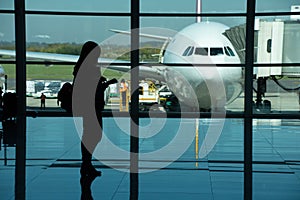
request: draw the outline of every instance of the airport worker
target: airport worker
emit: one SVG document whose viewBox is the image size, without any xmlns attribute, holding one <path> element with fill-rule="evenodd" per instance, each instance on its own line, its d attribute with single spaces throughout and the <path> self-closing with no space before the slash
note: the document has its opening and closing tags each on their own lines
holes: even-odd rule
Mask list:
<svg viewBox="0 0 300 200">
<path fill-rule="evenodd" d="M 40 107 L 41 109 L 45 109 L 45 106 L 46 96 L 43 92 L 40 97 L 41 103 Z"/>
<path fill-rule="evenodd" d="M 100 69 L 97 65 L 101 50 L 99 45 L 92 41 L 88 41 L 82 47 L 80 56 L 74 68 L 73 73 L 74 77 L 73 82 L 73 96 L 72 100 L 73 108 L 73 115 L 80 115 L 83 120 L 83 132 L 81 140 L 81 150 L 82 162 L 80 170 L 81 177 L 88 177 L 86 176 L 94 177 L 101 176 L 101 171 L 96 170 L 92 163 L 92 155 L 97 145 L 102 137 L 102 111 L 104 107 L 104 91 L 110 84 L 118 81 L 115 79 L 108 81 L 103 76 L 102 78 Z"/>
<path fill-rule="evenodd" d="M 122 101 L 122 106 L 125 107 L 126 105 L 126 99 L 128 87 L 126 81 L 125 83 L 125 79 L 122 79 L 120 83 L 120 90 Z"/>
<path fill-rule="evenodd" d="M 1 86 L 0 88 L 0 107 L 4 106 L 3 105 L 3 91 Z"/>
</svg>

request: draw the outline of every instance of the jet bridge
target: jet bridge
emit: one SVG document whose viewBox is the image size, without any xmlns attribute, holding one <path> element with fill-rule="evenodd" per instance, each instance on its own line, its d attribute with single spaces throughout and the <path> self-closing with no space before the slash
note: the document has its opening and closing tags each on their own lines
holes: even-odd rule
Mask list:
<svg viewBox="0 0 300 200">
<path fill-rule="evenodd" d="M 278 76 L 282 77 L 284 76 L 292 78 L 300 78 L 300 66 L 278 66 L 281 63 L 300 63 L 300 20 L 294 20 L 283 21 L 279 20 L 271 21 L 256 20 L 255 25 L 255 36 L 254 40 L 255 46 L 254 58 L 256 63 L 261 64 L 269 64 L 269 66 L 259 67 L 255 67 L 254 70 L 255 77 L 257 81 L 257 88 L 256 90 L 257 94 L 256 105 L 259 106 L 263 104 L 262 97 L 266 91 L 266 80 L 270 78 L 276 82 L 282 89 L 289 91 L 299 91 L 299 86 L 295 86 L 294 88 L 285 88 L 277 79 Z M 227 30 L 223 33 L 231 41 L 239 56 L 242 63 L 245 63 L 245 51 L 246 25 L 244 24 L 239 26 L 233 27 Z M 270 102 L 265 101 L 269 107 Z M 272 64 L 278 64 L 276 66 L 272 66 Z"/>
<path fill-rule="evenodd" d="M 256 20 L 255 29 L 255 62 L 261 64 L 266 64 L 291 63 L 300 63 L 300 21 L 271 21 L 273 22 Z M 233 27 L 227 30 L 224 34 L 230 40 L 238 54 L 241 61 L 243 64 L 245 61 L 245 48 L 246 28 L 245 24 L 239 26 Z M 254 71 L 257 77 L 268 77 L 274 75 L 280 75 L 292 77 L 300 77 L 300 67 L 295 66 L 283 67 L 271 67 L 257 67 Z"/>
<path fill-rule="evenodd" d="M 267 64 L 284 63 L 300 63 L 300 21 L 275 21 L 273 22 L 259 21 L 258 39 L 257 40 L 258 43 L 257 47 L 257 63 Z M 300 77 L 300 67 L 294 66 L 288 67 L 259 67 L 256 71 L 258 77 L 267 77 L 276 75 L 280 75 L 292 77 Z"/>
</svg>

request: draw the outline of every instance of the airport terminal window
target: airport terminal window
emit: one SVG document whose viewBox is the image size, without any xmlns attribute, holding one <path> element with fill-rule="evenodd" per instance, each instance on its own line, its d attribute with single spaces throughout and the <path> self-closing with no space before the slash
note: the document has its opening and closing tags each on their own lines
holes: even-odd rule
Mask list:
<svg viewBox="0 0 300 200">
<path fill-rule="evenodd" d="M 296 89 L 299 87 L 299 61 L 300 59 L 298 51 L 293 51 L 292 45 L 299 46 L 299 23 L 291 20 L 290 16 L 277 16 L 275 12 L 290 11 L 288 8 L 280 6 L 275 8 L 274 16 L 270 16 L 269 1 L 257 0 L 257 12 L 268 10 L 267 17 L 260 13 L 257 17 L 261 18 L 260 25 L 260 29 L 256 31 L 257 37 L 245 41 L 245 27 L 246 17 L 245 10 L 247 1 L 239 1 L 237 5 L 233 8 L 230 4 L 223 8 L 218 6 L 224 1 L 219 0 L 203 4 L 204 16 L 201 18 L 210 22 L 215 20 L 231 27 L 240 26 L 237 32 L 241 31 L 238 36 L 243 39 L 237 41 L 231 40 L 232 43 L 236 43 L 235 49 L 241 60 L 241 66 L 234 65 L 238 68 L 242 66 L 243 69 L 239 75 L 252 78 L 252 74 L 246 74 L 245 67 L 255 67 L 254 74 L 257 79 L 249 81 L 254 81 L 253 99 L 246 99 L 245 95 L 242 91 L 234 104 L 226 105 L 226 108 L 231 108 L 228 113 L 222 135 L 219 142 L 208 157 L 203 160 L 205 164 L 209 163 L 209 170 L 218 171 L 220 162 L 225 165 L 235 163 L 231 171 L 238 171 L 242 176 L 245 169 L 243 169 L 246 152 L 244 152 L 243 134 L 250 128 L 246 125 L 251 125 L 254 140 L 251 137 L 251 145 L 254 146 L 254 159 L 250 160 L 252 165 L 254 160 L 259 173 L 254 181 L 260 180 L 263 186 L 266 173 L 271 175 L 276 174 L 284 175 L 287 171 L 271 171 L 274 163 L 272 159 L 283 158 L 276 164 L 285 165 L 287 161 L 296 161 L 294 155 L 299 154 L 299 148 L 297 144 L 299 137 L 295 134 L 299 124 L 298 120 L 299 116 L 299 94 Z M 62 43 L 66 42 L 68 38 L 77 34 L 86 35 L 86 38 L 71 39 L 77 45 L 81 45 L 85 40 L 90 39 L 101 41 L 100 36 L 106 35 L 108 37 L 114 34 L 106 30 L 118 27 L 118 20 L 122 21 L 120 30 L 129 30 L 131 16 L 129 12 L 130 2 L 125 3 L 123 7 L 117 10 L 114 6 L 110 8 L 103 7 L 103 10 L 92 6 L 82 6 L 83 12 L 100 12 L 96 16 L 80 13 L 63 13 L 70 11 L 81 11 L 81 7 L 64 8 L 61 1 L 52 7 L 47 7 L 40 1 L 32 1 L 26 1 L 28 11 L 39 11 L 36 13 L 32 12 L 26 13 L 27 43 L 31 42 L 41 44 L 38 50 L 42 50 L 42 45 L 47 46 L 48 35 L 49 30 L 54 36 L 57 32 L 55 43 Z M 187 13 L 194 13 L 194 0 L 188 1 L 185 6 L 180 9 L 173 7 L 176 3 L 169 0 L 169 5 L 158 1 L 152 1 L 140 0 L 141 6 L 140 13 L 136 13 L 142 21 L 141 26 L 145 27 L 153 22 L 152 25 L 156 23 L 162 27 L 166 26 L 179 30 L 189 24 L 195 22 L 195 17 Z M 263 19 L 277 19 L 277 17 L 281 19 L 289 19 L 280 25 L 280 20 L 274 20 L 277 23 L 276 30 L 283 31 L 282 46 L 283 54 L 277 53 L 278 46 L 274 45 L 274 38 L 269 52 L 265 48 L 269 38 L 266 40 L 259 35 L 264 27 L 264 23 L 268 27 L 272 21 Z M 181 49 L 179 55 L 183 51 L 182 56 L 199 55 L 208 55 L 208 51 L 213 58 L 219 55 L 236 56 L 230 46 L 220 47 L 218 45 L 211 48 L 190 46 L 184 50 L 185 47 Z M 0 12 L 0 17 L 8 28 L 8 32 L 0 27 L 0 42 L 7 41 L 14 43 L 14 30 L 13 26 L 14 22 L 14 15 Z M 159 91 L 166 96 L 160 100 L 164 101 L 167 97 L 171 99 L 168 103 L 178 105 L 178 99 L 173 95 L 171 89 L 178 88 L 181 93 L 178 95 L 189 95 L 187 87 L 180 87 L 179 81 L 184 81 L 184 79 L 173 79 L 177 76 L 169 76 L 169 78 L 174 81 L 174 87 L 167 91 Z M 257 53 L 257 62 L 254 63 L 253 58 L 249 59 L 252 61 L 251 66 L 246 66 L 243 59 L 245 59 L 245 43 L 254 41 L 260 44 L 256 47 Z M 43 73 L 50 70 L 52 60 L 47 63 L 46 67 L 41 63 L 45 60 L 27 60 L 27 77 L 29 77 L 36 61 L 43 69 Z M 111 46 L 103 46 L 107 49 L 102 53 L 108 57 L 116 55 L 113 51 L 121 50 L 128 53 L 121 58 L 128 61 L 131 59 L 127 49 L 123 49 L 121 45 L 116 47 L 112 50 Z M 200 121 L 201 131 L 206 130 L 209 120 L 212 109 L 203 109 L 202 112 L 205 119 Z M 8 71 L 15 67 L 15 63 L 11 64 L 7 57 L 0 57 L 1 64 Z M 47 83 L 38 81 L 35 86 L 39 91 L 41 87 L 47 85 L 48 88 L 55 87 L 56 82 Z M 182 117 L 180 113 L 173 112 L 170 118 L 166 115 L 163 117 L 172 122 L 174 116 L 175 121 Z M 141 120 L 143 125 L 147 126 L 148 122 L 148 116 L 141 109 L 139 115 L 147 117 Z M 226 88 L 232 96 L 236 91 L 233 85 L 227 84 Z M 245 107 L 252 107 L 252 101 L 261 100 L 254 103 L 252 112 L 244 114 Z M 76 27 L 75 31 L 71 31 L 71 25 L 76 24 L 76 21 L 86 25 Z M 267 84 L 267 92 L 257 91 L 260 88 L 264 88 L 264 80 Z M 64 72 L 71 74 L 73 63 L 68 63 L 68 71 Z M 35 26 L 42 25 L 45 23 L 45 29 L 36 29 Z M 126 45 L 130 44 L 130 38 L 125 34 Z M 228 139 L 234 148 L 232 149 L 228 148 L 229 143 L 223 142 Z M 151 111 L 155 111 L 162 112 L 157 107 L 153 106 Z M 156 144 L 157 140 L 149 141 L 154 148 Z M 257 188 L 251 188 L 251 195 L 256 192 Z M 59 63 L 54 65 L 64 70 L 66 66 L 61 67 Z M 278 70 L 282 65 L 282 74 L 278 75 Z M 249 188 L 240 188 L 248 193 L 249 195 Z M 295 174 L 293 169 L 286 174 Z M 111 13 L 104 16 L 108 8 Z M 43 13 L 43 11 L 55 11 L 52 13 Z M 111 119 L 112 116 L 108 113 L 104 113 Z M 177 68 L 187 70 L 186 66 Z M 263 85 L 257 85 L 259 79 Z M 114 87 L 117 96 L 118 87 Z M 238 183 L 242 182 L 246 180 L 241 178 Z M 276 56 L 268 55 L 277 52 Z M 179 22 L 182 23 L 182 27 L 178 27 Z M 169 110 L 177 107 L 169 106 Z M 40 32 L 46 29 L 48 33 Z M 243 81 L 237 88 L 243 86 Z M 206 134 L 201 134 L 203 140 Z M 280 142 L 286 142 L 283 147 Z M 113 72 L 105 71 L 108 75 Z M 163 75 L 175 75 L 168 71 L 169 74 Z M 286 29 L 279 29 L 283 25 Z M 121 52 L 117 52 L 118 59 Z M 268 66 L 268 64 L 275 64 L 275 66 Z M 250 90 L 245 87 L 243 91 Z M 293 154 L 287 155 L 291 150 Z M 158 69 L 157 74 L 162 73 Z M 118 74 L 119 78 L 124 74 Z M 270 79 L 264 79 L 267 75 Z M 188 155 L 185 159 L 191 159 Z M 250 174 L 254 174 L 251 168 Z M 195 121 L 190 122 L 193 126 Z M 167 22 L 160 20 L 164 18 Z M 147 60 L 144 57 L 140 60 Z M 147 151 L 144 148 L 140 151 Z M 59 32 L 54 29 L 59 28 Z M 271 102 L 272 109 L 269 108 Z M 284 133 L 284 137 L 279 134 Z M 65 32 L 66 29 L 71 32 Z M 0 49 L 4 46 L 1 44 Z M 213 2 L 216 6 L 212 6 Z M 94 32 L 95 29 L 100 30 Z M 128 76 L 127 80 L 131 80 Z M 202 84 L 201 87 L 206 88 Z M 144 187 L 141 183 L 140 187 Z M 278 154 L 272 152 L 278 152 Z"/>
</svg>

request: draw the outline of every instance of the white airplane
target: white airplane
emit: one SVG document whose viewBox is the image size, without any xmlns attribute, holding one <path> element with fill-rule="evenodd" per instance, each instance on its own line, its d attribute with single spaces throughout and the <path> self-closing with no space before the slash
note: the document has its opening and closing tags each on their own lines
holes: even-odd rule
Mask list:
<svg viewBox="0 0 300 200">
<path fill-rule="evenodd" d="M 163 37 L 156 35 L 141 34 L 140 36 L 160 39 L 165 40 L 169 40 L 168 44 L 163 50 L 162 65 L 152 66 L 139 66 L 140 73 L 142 78 L 153 78 L 157 80 L 164 81 L 179 100 L 180 104 L 193 109 L 213 110 L 224 109 L 224 107 L 238 97 L 242 91 L 243 87 L 242 67 L 214 67 L 213 64 L 239 64 L 241 63 L 237 53 L 228 38 L 222 34 L 230 27 L 216 22 L 201 22 L 197 22 L 188 26 L 180 31 L 172 38 Z M 78 56 L 72 55 L 32 52 L 27 52 L 27 58 L 35 58 L 47 60 L 77 62 Z M 0 49 L 0 55 L 16 56 L 14 51 Z M 117 66 L 111 65 L 109 68 L 122 71 L 128 71 L 130 68 L 126 66 Z M 122 34 L 130 34 L 130 32 L 114 30 L 112 31 Z M 111 62 L 111 60 L 99 58 L 99 62 Z M 178 66 L 181 64 L 195 64 L 194 66 Z M 196 64 L 208 64 L 207 66 L 197 66 Z M 199 10 L 200 1 L 196 3 Z M 175 62 L 176 66 L 170 66 Z M 113 62 L 122 62 L 116 60 Z M 171 63 L 166 67 L 167 63 Z"/>
<path fill-rule="evenodd" d="M 166 82 L 171 90 L 175 93 L 178 99 L 186 104 L 191 105 L 195 104 L 192 97 L 193 93 L 195 94 L 199 104 L 199 109 L 216 109 L 223 108 L 227 104 L 231 102 L 239 96 L 242 91 L 242 67 L 215 67 L 214 64 L 240 64 L 240 60 L 231 42 L 223 34 L 229 27 L 219 23 L 213 22 L 199 22 L 191 25 L 178 32 L 171 40 L 165 51 L 163 59 L 163 63 L 174 63 L 178 64 L 183 63 L 194 64 L 196 66 L 188 67 L 167 67 L 164 74 Z M 196 64 L 204 64 L 204 66 L 197 66 Z M 205 64 L 211 64 L 206 67 Z"/>
</svg>

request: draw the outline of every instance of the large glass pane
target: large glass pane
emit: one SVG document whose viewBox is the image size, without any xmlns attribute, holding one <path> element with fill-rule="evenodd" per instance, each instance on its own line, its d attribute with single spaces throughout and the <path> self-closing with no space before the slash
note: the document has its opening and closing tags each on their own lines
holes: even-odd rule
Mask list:
<svg viewBox="0 0 300 200">
<path fill-rule="evenodd" d="M 165 18 L 167 17 L 151 18 L 143 17 L 141 20 L 141 48 L 144 44 L 157 50 L 152 53 L 156 56 L 156 62 L 164 62 L 164 56 L 168 56 L 166 52 L 170 51 L 181 56 L 183 55 L 190 60 L 191 63 L 197 63 L 197 58 L 202 58 L 203 62 L 207 56 L 204 57 L 198 54 L 199 48 L 207 48 L 207 52 L 209 49 L 209 55 L 215 55 L 214 50 L 216 50 L 222 46 L 222 55 L 214 56 L 213 63 L 217 64 L 240 63 L 245 63 L 245 37 L 246 39 L 245 21 L 245 17 L 208 17 L 207 19 L 203 19 L 203 23 L 194 23 L 196 22 L 195 18 Z M 184 52 L 189 46 L 194 47 L 196 52 L 185 52 L 191 54 L 188 58 L 184 53 Z M 177 62 L 182 59 L 178 57 L 177 61 L 173 59 L 173 62 Z M 142 62 L 145 57 L 141 54 Z M 160 47 L 161 51 L 157 51 Z M 212 50 L 209 48 L 217 48 Z M 152 61 L 155 61 L 154 56 Z M 233 61 L 236 59 L 240 61 Z M 171 63 L 172 61 L 167 61 Z"/>
<path fill-rule="evenodd" d="M 26 34 L 28 43 L 32 42 L 43 43 L 73 43 L 82 44 L 88 40 L 93 40 L 99 43 L 103 41 L 114 34 L 110 29 L 116 29 L 129 30 L 129 17 L 98 17 L 66 16 L 59 16 L 37 15 L 27 15 L 27 22 L 26 26 L 27 32 Z"/>
<path fill-rule="evenodd" d="M 286 63 L 300 63 L 300 57 L 299 55 L 300 51 L 300 34 L 299 36 L 300 28 L 300 24 L 295 21 L 289 19 L 290 16 L 274 16 L 270 17 L 260 17 L 256 19 L 256 27 L 257 53 L 256 62 L 260 64 L 268 64 L 275 63 L 273 64 Z M 274 72 L 280 72 L 280 67 L 279 69 L 271 68 Z"/>
<path fill-rule="evenodd" d="M 109 64 L 112 62 L 123 62 L 125 58 L 128 60 L 128 53 L 127 57 L 122 54 L 126 53 L 124 49 L 128 52 L 130 37 L 122 34 L 118 40 L 115 34 L 109 30 L 116 27 L 124 30 L 128 30 L 129 22 L 129 18 L 115 17 L 77 17 L 71 16 L 67 17 L 55 16 L 29 15 L 27 18 L 27 60 L 40 61 L 56 61 L 77 62 L 82 47 L 85 42 L 89 40 L 97 42 L 101 47 L 100 62 L 105 62 Z M 39 105 L 39 98 L 42 93 L 46 93 L 48 107 L 57 107 L 56 99 L 58 90 L 62 86 L 64 82 L 72 82 L 73 78 L 73 65 L 56 65 L 52 66 L 50 63 L 35 65 L 27 65 L 27 93 L 29 96 L 28 106 Z M 102 65 L 102 72 L 105 77 L 109 78 L 120 78 L 123 72 L 113 71 Z M 107 92 L 107 101 L 110 95 Z M 114 91 L 115 95 L 118 92 Z"/>
<path fill-rule="evenodd" d="M 57 0 L 46 1 L 32 0 L 27 0 L 26 3 L 26 9 L 29 10 L 50 11 L 64 11 L 68 12 L 72 11 L 89 12 L 128 12 L 130 9 L 130 1 L 128 0 L 115 0 L 108 2 L 104 0 L 96 0 L 88 1 L 80 0 L 76 1 L 68 0 L 63 1 Z"/>
<path fill-rule="evenodd" d="M 258 113 L 261 112 L 263 113 L 272 111 L 272 112 L 276 113 L 284 111 L 293 112 L 299 112 L 299 86 L 300 84 L 299 75 L 297 76 L 275 76 L 267 78 L 259 78 L 254 80 L 254 96 L 256 103 L 260 104 L 256 110 Z"/>
<path fill-rule="evenodd" d="M 273 112 L 282 111 L 299 111 L 299 86 L 300 68 L 297 64 L 293 65 L 290 64 L 299 63 L 300 59 L 299 54 L 300 50 L 299 45 L 299 30 L 300 28 L 299 23 L 289 19 L 289 16 L 273 16 L 271 17 L 262 17 L 256 20 L 256 29 L 255 40 L 256 44 L 255 53 L 255 62 L 258 64 L 264 64 L 264 66 L 259 66 L 254 69 L 255 78 L 254 85 L 255 91 L 254 96 L 256 96 L 256 103 L 258 107 L 257 111 L 265 110 L 265 111 L 270 112 L 270 107 Z M 280 65 L 280 63 L 292 65 L 288 66 Z"/>
<path fill-rule="evenodd" d="M 4 50 L 14 50 L 15 48 L 15 32 L 14 19 L 14 15 L 8 14 L 0 14 L 0 19 L 1 23 L 0 30 L 0 60 L 6 60 L 11 58 L 5 54 L 7 54 L 8 53 L 1 51 Z"/>
<path fill-rule="evenodd" d="M 299 120 L 283 119 L 258 119 L 253 121 L 253 172 L 253 195 L 254 199 L 299 199 L 300 195 L 300 189 L 299 169 L 300 149 L 299 144 L 300 140 L 299 133 Z"/>
<path fill-rule="evenodd" d="M 15 156 L 14 151 L 15 153 L 15 147 L 7 147 L 5 150 L 3 146 L 1 152 L 0 150 L 1 156 L 1 157 L 5 159 L 4 155 L 4 151 L 7 151 L 8 155 L 7 153 L 8 165 L 3 166 L 3 162 L 0 164 L 2 165 L 1 167 L 0 174 L 2 178 L 1 177 L 2 180 L 0 184 L 0 189 L 1 187 L 0 194 L 2 199 L 9 199 L 13 198 L 14 194 L 15 172 L 15 159 L 14 161 Z"/>
<path fill-rule="evenodd" d="M 5 75 L 7 75 L 7 79 L 4 78 L 6 77 L 1 77 L 0 82 L 1 80 L 1 85 L 2 83 L 4 84 L 0 86 L 1 88 L 2 86 L 3 92 L 15 92 L 16 90 L 16 78 L 15 80 L 16 74 L 16 68 L 15 64 L 2 64 L 2 67 L 4 71 Z"/>
<path fill-rule="evenodd" d="M 157 18 L 151 19 L 146 17 L 141 19 L 141 31 L 146 37 L 141 37 L 140 62 L 160 62 L 160 65 L 147 66 L 147 65 L 140 67 L 140 79 L 144 79 L 151 78 L 157 81 L 158 91 L 162 90 L 166 87 L 183 103 L 190 102 L 194 95 L 198 105 L 196 110 L 207 111 L 212 108 L 209 102 L 213 99 L 218 99 L 211 96 L 218 94 L 220 101 L 222 95 L 212 88 L 219 86 L 219 90 L 223 86 L 226 95 L 224 97 L 226 105 L 230 111 L 243 111 L 243 99 L 235 104 L 229 105 L 240 95 L 243 90 L 243 70 L 240 66 L 217 67 L 212 65 L 217 64 L 233 64 L 237 65 L 244 63 L 245 51 L 245 31 L 244 18 L 233 18 L 229 17 L 227 21 L 235 22 L 242 24 L 238 27 L 234 26 L 231 28 L 220 23 L 227 20 L 216 17 L 211 17 L 208 22 L 198 23 L 194 23 L 194 18 Z M 171 63 L 179 64 L 195 64 L 193 67 L 183 66 L 174 67 Z M 152 50 L 151 54 L 156 55 L 151 57 L 144 54 L 148 50 Z M 196 64 L 209 64 L 211 66 L 197 66 Z M 189 83 L 187 87 L 182 84 L 185 82 Z M 189 106 L 193 111 L 195 106 Z M 143 50 L 143 45 L 147 47 Z M 214 104 L 215 107 L 221 107 Z"/>
<path fill-rule="evenodd" d="M 0 2 L 0 9 L 6 10 L 7 9 L 12 9 L 10 10 L 14 9 L 14 1 L 12 0 L 4 0 Z"/>
<path fill-rule="evenodd" d="M 142 28 L 149 27 L 157 27 L 171 29 L 177 31 L 179 31 L 188 26 L 195 23 L 196 21 L 196 17 L 141 17 L 141 26 Z M 223 24 L 229 28 L 232 27 L 240 25 L 245 24 L 246 20 L 245 17 L 202 17 L 201 23 L 202 22 L 206 22 L 204 23 L 210 24 L 210 22 L 217 22 Z"/>
<path fill-rule="evenodd" d="M 99 154 L 95 153 L 92 161 L 94 166 L 103 173 L 102 177 L 97 179 L 93 182 L 92 180 L 80 180 L 80 172 L 81 161 L 80 144 L 82 125 L 82 120 L 78 117 L 75 124 L 72 118 L 66 118 L 62 117 L 54 118 L 43 117 L 41 118 L 27 118 L 26 145 L 26 199 L 39 199 L 43 196 L 52 199 L 80 199 L 82 194 L 85 200 L 90 195 L 95 199 L 112 199 L 116 193 L 115 189 L 121 186 L 121 192 L 116 192 L 120 195 L 123 195 L 123 199 L 128 196 L 129 191 L 127 175 L 123 170 L 128 168 L 122 164 L 117 160 L 111 157 L 102 156 L 109 159 L 106 163 L 112 163 L 111 165 L 100 162 Z M 0 172 L 2 180 L 0 184 L 1 188 L 0 192 L 2 199 L 11 199 L 14 195 L 14 160 L 9 160 L 7 166 L 3 166 L 2 163 Z M 118 134 L 119 130 L 117 126 L 110 126 L 110 123 L 104 120 L 105 128 L 104 132 L 108 129 L 110 134 L 114 133 Z M 104 155 L 111 150 L 107 144 L 101 142 L 101 155 Z M 14 158 L 15 148 L 9 146 L 8 151 L 8 158 Z M 112 170 L 106 166 L 118 168 L 121 165 L 121 170 Z M 126 159 L 124 156 L 120 159 Z"/>
<path fill-rule="evenodd" d="M 145 0 L 141 0 L 141 11 L 144 12 L 155 12 L 176 13 L 196 13 L 197 1 L 199 0 L 187 0 L 183 2 L 184 1 L 176 0 L 169 0 L 161 1 L 157 0 L 149 1 Z M 202 1 L 201 3 L 202 7 L 201 12 L 206 13 L 230 13 L 245 12 L 246 9 L 245 5 L 246 5 L 245 1 L 233 1 L 229 3 L 225 3 L 221 0 L 214 0 L 210 1 Z"/>
<path fill-rule="evenodd" d="M 226 67 L 206 66 L 204 65 L 209 63 L 202 63 L 204 66 L 181 66 L 163 65 L 163 64 L 151 66 L 146 65 L 140 66 L 139 85 L 139 92 L 140 106 L 142 110 L 149 110 L 153 109 L 158 111 L 169 112 L 220 112 L 225 115 L 226 110 L 234 112 L 239 111 L 243 111 L 244 106 L 243 95 L 243 86 L 242 67 Z"/>
<path fill-rule="evenodd" d="M 40 97 L 43 92 L 46 96 L 46 110 L 61 107 L 57 103 L 57 98 L 58 92 L 65 82 L 71 82 L 72 84 L 73 78 L 73 74 L 72 76 L 74 65 L 53 65 L 49 66 L 41 65 L 35 65 L 27 64 L 27 87 L 26 91 L 27 97 L 27 106 L 32 107 L 40 107 Z M 103 67 L 101 68 L 102 74 L 108 81 L 114 78 L 118 79 L 118 83 L 112 84 L 109 85 L 105 92 L 104 99 L 106 104 L 104 108 L 105 110 L 124 111 L 128 111 L 128 107 L 130 102 L 130 75 L 131 74 L 109 69 L 111 68 Z M 126 95 L 127 101 L 126 105 L 127 109 L 122 109 L 120 102 L 122 102 L 120 95 L 121 79 L 127 80 L 126 81 L 128 88 Z M 16 80 L 12 77 L 8 82 L 10 84 Z M 114 65 L 109 66 L 114 67 L 120 68 Z M 129 66 L 121 66 L 124 67 L 129 68 Z"/>
<path fill-rule="evenodd" d="M 3 101 L 2 95 L 5 90 L 3 90 L 3 77 L 1 77 L 1 95 L 1 112 L 0 135 L 0 158 L 1 156 L 0 175 L 2 180 L 0 184 L 0 189 L 1 187 L 0 194 L 1 198 L 5 199 L 9 199 L 13 198 L 15 189 L 14 185 L 15 183 L 15 169 L 16 159 L 15 161 L 16 156 L 15 152 L 16 148 L 16 128 L 15 121 L 11 120 L 4 122 L 10 117 L 6 117 L 12 113 L 10 113 L 11 109 L 6 109 L 4 115 L 2 105 L 7 106 L 9 103 L 9 101 Z"/>
<path fill-rule="evenodd" d="M 235 199 L 242 199 L 243 195 L 243 120 L 237 119 L 180 119 L 153 118 L 149 119 L 140 119 L 140 126 L 140 194 L 142 198 L 185 199 L 198 199 L 202 198 L 209 199 L 222 199 L 226 198 Z M 210 130 L 213 126 L 215 131 Z"/>
<path fill-rule="evenodd" d="M 26 72 L 26 88 L 27 102 L 27 106 L 32 107 L 40 107 L 41 103 L 40 98 L 42 94 L 46 95 L 46 99 L 45 104 L 46 108 L 58 108 L 57 99 L 58 92 L 59 90 L 65 82 L 72 82 L 73 78 L 72 71 L 73 73 L 73 66 L 69 65 L 45 65 L 41 64 L 34 65 L 28 64 L 26 67 L 27 74 Z"/>
<path fill-rule="evenodd" d="M 256 12 L 290 12 L 291 10 L 291 6 L 296 5 L 300 6 L 299 5 L 299 2 L 296 0 L 275 0 L 271 1 L 265 0 L 256 0 Z"/>
</svg>

